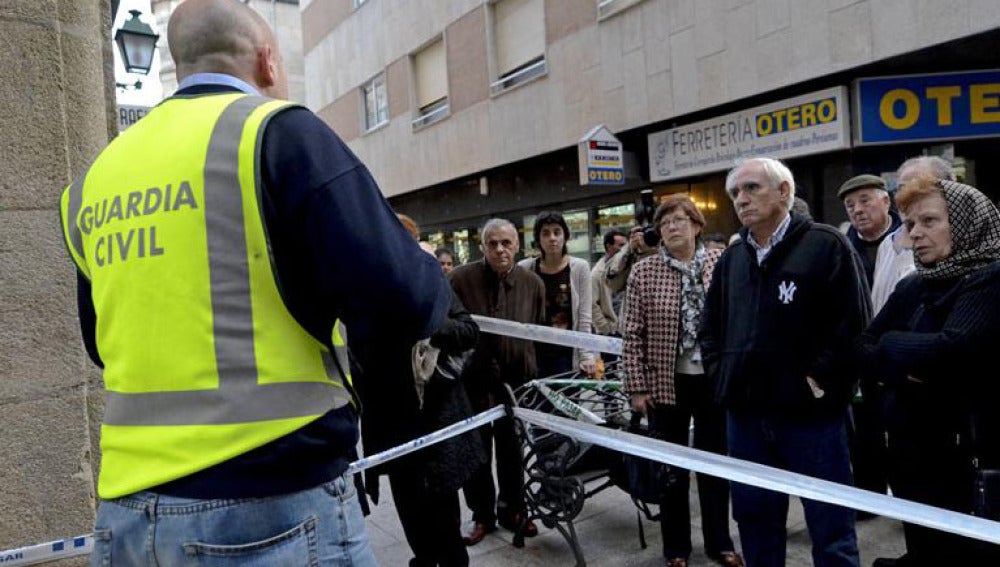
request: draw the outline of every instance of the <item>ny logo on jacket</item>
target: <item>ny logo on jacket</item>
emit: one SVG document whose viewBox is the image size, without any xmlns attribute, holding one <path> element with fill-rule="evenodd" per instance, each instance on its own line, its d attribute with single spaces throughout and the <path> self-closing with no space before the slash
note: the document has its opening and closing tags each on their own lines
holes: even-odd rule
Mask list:
<svg viewBox="0 0 1000 567">
<path fill-rule="evenodd" d="M 782 281 L 779 287 L 779 300 L 786 305 L 792 303 L 794 294 L 797 288 L 795 282 L 786 281 Z"/>
</svg>

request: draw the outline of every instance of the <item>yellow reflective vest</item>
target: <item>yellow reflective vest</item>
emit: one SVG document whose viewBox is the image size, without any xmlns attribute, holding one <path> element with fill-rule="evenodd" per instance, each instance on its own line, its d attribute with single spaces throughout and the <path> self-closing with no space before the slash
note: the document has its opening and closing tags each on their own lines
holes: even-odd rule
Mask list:
<svg viewBox="0 0 1000 567">
<path fill-rule="evenodd" d="M 96 317 L 96 345 L 103 361 L 106 404 L 101 443 L 103 455 L 98 490 L 101 498 L 112 499 L 178 479 L 228 460 L 292 432 L 352 400 L 346 387 L 348 364 L 339 322 L 333 331 L 334 354 L 294 320 L 279 295 L 260 205 L 260 142 L 268 119 L 291 103 L 235 93 L 169 98 L 111 143 L 81 178 L 65 189 L 61 199 L 62 226 L 68 249 L 79 271 L 90 281 Z"/>
</svg>

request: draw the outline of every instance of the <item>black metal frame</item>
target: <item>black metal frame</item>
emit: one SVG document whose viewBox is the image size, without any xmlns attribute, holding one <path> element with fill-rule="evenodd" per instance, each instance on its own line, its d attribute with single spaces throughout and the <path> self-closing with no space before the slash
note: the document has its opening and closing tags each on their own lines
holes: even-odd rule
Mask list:
<svg viewBox="0 0 1000 567">
<path fill-rule="evenodd" d="M 530 519 L 540 521 L 545 527 L 557 529 L 573 551 L 577 567 L 585 567 L 586 563 L 574 524 L 587 499 L 613 486 L 621 487 L 624 463 L 620 453 L 599 446 L 579 443 L 576 439 L 515 419 L 515 430 L 522 445 L 525 475 L 525 496 L 527 512 L 513 539 L 514 547 L 524 546 L 523 526 Z M 577 419 L 586 411 L 603 420 L 606 427 L 624 430 L 630 428 L 631 412 L 628 397 L 622 392 L 618 381 L 619 363 L 612 363 L 606 369 L 605 389 L 572 384 L 574 380 L 586 377 L 573 373 L 532 381 L 511 392 L 516 406 Z M 640 541 L 645 548 L 642 524 L 639 518 Z"/>
</svg>

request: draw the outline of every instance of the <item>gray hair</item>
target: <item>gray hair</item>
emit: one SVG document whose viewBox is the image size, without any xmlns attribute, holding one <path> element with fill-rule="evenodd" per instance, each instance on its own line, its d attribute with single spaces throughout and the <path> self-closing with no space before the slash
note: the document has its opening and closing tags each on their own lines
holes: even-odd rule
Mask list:
<svg viewBox="0 0 1000 567">
<path fill-rule="evenodd" d="M 759 164 L 763 167 L 765 174 L 774 187 L 778 188 L 782 182 L 787 182 L 790 189 L 786 202 L 786 206 L 790 210 L 794 204 L 795 196 L 795 183 L 793 175 L 787 166 L 782 162 L 776 159 L 767 157 L 758 157 L 739 160 L 736 164 L 729 172 L 726 179 L 726 191 L 729 195 L 731 199 L 735 200 L 734 187 L 735 177 L 744 167 L 755 163 Z"/>
<path fill-rule="evenodd" d="M 916 167 L 920 167 L 928 169 L 933 176 L 939 180 L 946 180 L 955 181 L 956 179 L 951 164 L 946 160 L 937 156 L 918 156 L 906 160 L 900 166 L 897 171 L 897 175 L 901 177 L 904 170 Z"/>
<path fill-rule="evenodd" d="M 491 218 L 484 223 L 479 232 L 480 240 L 481 243 L 485 244 L 486 235 L 497 229 L 510 227 L 514 232 L 517 236 L 517 230 L 514 224 L 509 220 L 501 218 Z"/>
</svg>

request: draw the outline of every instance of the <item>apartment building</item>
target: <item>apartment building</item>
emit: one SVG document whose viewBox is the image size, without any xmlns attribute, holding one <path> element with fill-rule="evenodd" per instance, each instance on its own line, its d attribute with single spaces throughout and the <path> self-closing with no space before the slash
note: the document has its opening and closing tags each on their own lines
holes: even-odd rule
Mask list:
<svg viewBox="0 0 1000 567">
<path fill-rule="evenodd" d="M 257 12 L 272 28 L 275 32 L 287 72 L 289 85 L 289 99 L 301 103 L 305 102 L 304 70 L 302 47 L 302 22 L 298 0 L 234 0 L 246 4 Z M 160 79 L 163 86 L 163 96 L 168 96 L 176 92 L 177 84 L 175 73 L 175 66 L 169 51 L 167 30 L 169 18 L 173 10 L 185 0 L 152 0 L 151 4 L 156 23 L 155 28 L 160 31 L 160 39 L 158 44 L 161 61 Z"/>
<path fill-rule="evenodd" d="M 842 181 L 857 173 L 891 174 L 903 159 L 926 152 L 951 158 L 960 176 L 996 196 L 1000 170 L 990 158 L 1000 147 L 1000 73 L 996 61 L 1000 38 L 1000 3 L 979 0 L 301 0 L 306 99 L 367 164 L 394 207 L 418 220 L 431 242 L 455 247 L 462 260 L 478 257 L 475 229 L 490 216 L 506 216 L 522 229 L 529 250 L 534 216 L 541 210 L 561 210 L 571 225 L 570 252 L 590 260 L 601 253 L 601 233 L 642 220 L 645 193 L 655 201 L 668 193 L 690 193 L 708 220 L 707 232 L 732 232 L 738 227 L 724 188 L 724 175 L 737 159 L 757 155 L 781 156 L 795 173 L 799 190 L 818 220 L 835 224 L 847 218 L 834 193 Z"/>
</svg>

